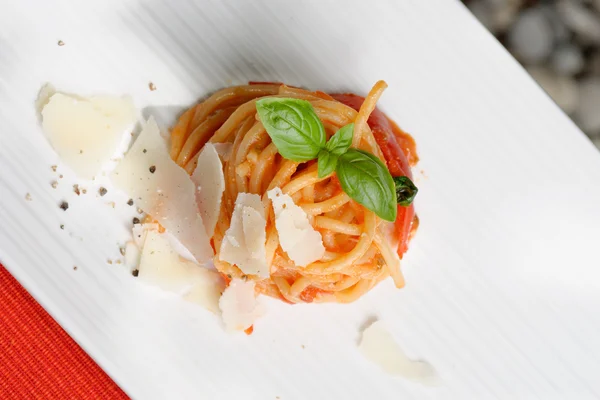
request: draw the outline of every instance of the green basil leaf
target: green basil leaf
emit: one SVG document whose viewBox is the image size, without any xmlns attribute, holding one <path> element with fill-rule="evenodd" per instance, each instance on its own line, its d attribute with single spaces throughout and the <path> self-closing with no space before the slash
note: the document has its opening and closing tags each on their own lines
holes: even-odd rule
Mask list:
<svg viewBox="0 0 600 400">
<path fill-rule="evenodd" d="M 409 206 L 412 202 L 418 192 L 418 188 L 414 184 L 407 176 L 402 176 L 398 177 L 392 177 L 395 185 L 396 199 L 398 205 L 405 206 Z"/>
<path fill-rule="evenodd" d="M 339 157 L 336 172 L 342 188 L 350 197 L 376 214 L 383 219 L 389 221 L 395 221 L 397 214 L 397 208 L 394 182 L 386 166 L 376 157 L 370 153 L 352 148 Z"/>
<path fill-rule="evenodd" d="M 326 145 L 326 149 L 330 152 L 339 156 L 340 155 L 346 152 L 352 143 L 352 140 L 354 128 L 354 123 L 351 123 L 339 129 L 329 140 Z"/>
<path fill-rule="evenodd" d="M 325 177 L 331 174 L 336 168 L 339 156 L 330 152 L 326 149 L 322 149 L 318 155 L 318 177 L 321 178 Z"/>
<path fill-rule="evenodd" d="M 287 159 L 298 162 L 308 161 L 316 158 L 320 150 L 325 147 L 326 137 L 324 126 L 311 105 L 308 101 L 290 98 L 262 98 L 255 103 L 259 118 L 281 155 Z"/>
</svg>

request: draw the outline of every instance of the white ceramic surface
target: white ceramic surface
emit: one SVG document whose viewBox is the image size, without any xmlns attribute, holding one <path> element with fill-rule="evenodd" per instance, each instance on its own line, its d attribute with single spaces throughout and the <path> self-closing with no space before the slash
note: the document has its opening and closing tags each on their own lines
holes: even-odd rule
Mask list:
<svg viewBox="0 0 600 400">
<path fill-rule="evenodd" d="M 0 1 L 0 260 L 127 393 L 137 399 L 330 399 L 353 398 L 402 399 L 591 399 L 600 397 L 600 154 L 460 3 L 448 0 L 344 1 L 107 1 Z M 152 111 L 168 124 L 183 107 L 220 87 L 252 80 L 271 80 L 327 90 L 350 90 L 364 94 L 377 79 L 385 79 L 390 86 L 379 105 L 416 138 L 419 151 L 417 209 L 422 223 L 404 263 L 407 288 L 397 291 L 389 279 L 353 305 L 288 305 L 268 300 L 269 313 L 256 324 L 253 336 L 225 334 L 216 318 L 207 311 L 140 285 L 119 265 L 105 262 L 119 257 L 118 244 L 128 237 L 128 221 L 135 213 L 124 194 L 111 191 L 103 198 L 95 195 L 104 178 L 92 183 L 80 182 L 58 160 L 38 127 L 33 102 L 42 83 L 51 82 L 59 89 L 82 94 L 131 94 L 145 115 Z M 429 360 L 442 375 L 443 386 L 431 388 L 387 376 L 361 358 L 356 346 L 360 326 L 371 316 L 381 317 L 410 357 Z M 89 191 L 78 197 L 71 191 L 75 182 Z M 65 213 L 57 204 L 66 198 L 71 206 Z M 60 182 L 56 190 L 49 185 L 54 178 Z M 147 89 L 151 80 L 158 90 Z M 59 164 L 56 174 L 49 166 Z"/>
</svg>

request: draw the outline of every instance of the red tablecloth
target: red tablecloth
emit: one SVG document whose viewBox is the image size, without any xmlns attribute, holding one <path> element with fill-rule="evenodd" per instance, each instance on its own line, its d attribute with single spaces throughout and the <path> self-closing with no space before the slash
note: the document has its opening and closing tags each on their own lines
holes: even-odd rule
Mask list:
<svg viewBox="0 0 600 400">
<path fill-rule="evenodd" d="M 68 335 L 7 271 L 4 267 L 0 265 L 0 399 L 127 399 L 126 395 Z"/>
</svg>

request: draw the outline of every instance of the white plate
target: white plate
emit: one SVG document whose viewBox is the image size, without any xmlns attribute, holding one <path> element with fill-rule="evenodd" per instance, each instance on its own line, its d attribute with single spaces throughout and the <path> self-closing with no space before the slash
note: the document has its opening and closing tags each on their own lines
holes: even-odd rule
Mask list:
<svg viewBox="0 0 600 400">
<path fill-rule="evenodd" d="M 363 1 L 151 1 L 137 2 L 107 1 L 67 2 L 42 0 L 4 3 L 0 16 L 0 181 L 1 205 L 0 260 L 127 393 L 136 398 L 276 399 L 401 398 L 515 399 L 592 398 L 600 397 L 600 257 L 600 154 L 459 2 L 443 0 Z M 58 161 L 37 124 L 33 102 L 42 83 L 51 82 L 60 89 L 81 94 L 131 94 L 141 109 L 159 111 L 166 122 L 186 106 L 215 89 L 250 80 L 271 80 L 327 90 L 351 90 L 364 94 L 377 79 L 386 79 L 390 87 L 379 105 L 416 138 L 420 155 L 417 208 L 422 224 L 403 265 L 408 287 L 396 291 L 389 279 L 353 305 L 289 305 L 269 300 L 269 313 L 257 324 L 253 336 L 225 334 L 215 317 L 202 309 L 144 287 L 119 266 L 105 261 L 118 258 L 118 245 L 128 236 L 125 220 L 136 214 L 123 194 L 112 191 L 102 198 L 95 194 L 102 182 L 82 183 Z M 372 314 L 382 318 L 410 357 L 428 359 L 444 379 L 442 387 L 430 388 L 387 376 L 361 358 L 356 347 L 359 326 Z M 89 191 L 78 198 L 70 188 L 76 182 Z M 66 213 L 57 206 L 64 197 L 71 205 Z M 49 184 L 59 173 L 64 175 L 55 190 Z M 158 90 L 147 89 L 151 80 Z M 59 163 L 57 174 L 49 167 Z"/>
</svg>

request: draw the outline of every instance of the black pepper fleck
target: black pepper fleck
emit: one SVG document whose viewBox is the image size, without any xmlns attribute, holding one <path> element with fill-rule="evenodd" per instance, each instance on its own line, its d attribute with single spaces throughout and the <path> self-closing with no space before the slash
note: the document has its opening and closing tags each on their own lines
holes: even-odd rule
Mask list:
<svg viewBox="0 0 600 400">
<path fill-rule="evenodd" d="M 73 270 L 77 271 L 75 270 L 77 270 L 77 266 L 73 266 Z"/>
<path fill-rule="evenodd" d="M 150 173 L 154 173 L 156 170 L 156 166 L 153 165 L 152 167 L 151 165 L 149 169 Z"/>
<path fill-rule="evenodd" d="M 61 201 L 60 208 L 64 211 L 66 211 L 69 207 L 69 206 L 68 202 L 64 201 L 62 203 Z"/>
<path fill-rule="evenodd" d="M 60 227 L 60 229 L 64 230 L 64 224 L 61 224 Z"/>
<path fill-rule="evenodd" d="M 139 273 L 139 270 L 138 269 L 134 269 L 132 272 L 132 274 L 134 277 L 138 277 Z"/>
<path fill-rule="evenodd" d="M 103 187 L 100 187 L 98 193 L 99 191 L 100 196 L 104 196 L 107 192 L 107 189 Z"/>
<path fill-rule="evenodd" d="M 133 224 L 138 224 L 140 223 L 140 219 L 136 217 L 134 217 L 132 221 L 133 221 Z"/>
<path fill-rule="evenodd" d="M 148 151 L 145 149 L 143 149 L 143 153 L 146 153 Z"/>
<path fill-rule="evenodd" d="M 80 195 L 80 190 L 78 184 L 74 184 L 73 187 L 74 194 L 75 193 L 78 195 Z"/>
<path fill-rule="evenodd" d="M 127 203 L 129 206 L 133 206 L 134 202 L 133 199 L 129 199 Z"/>
</svg>

